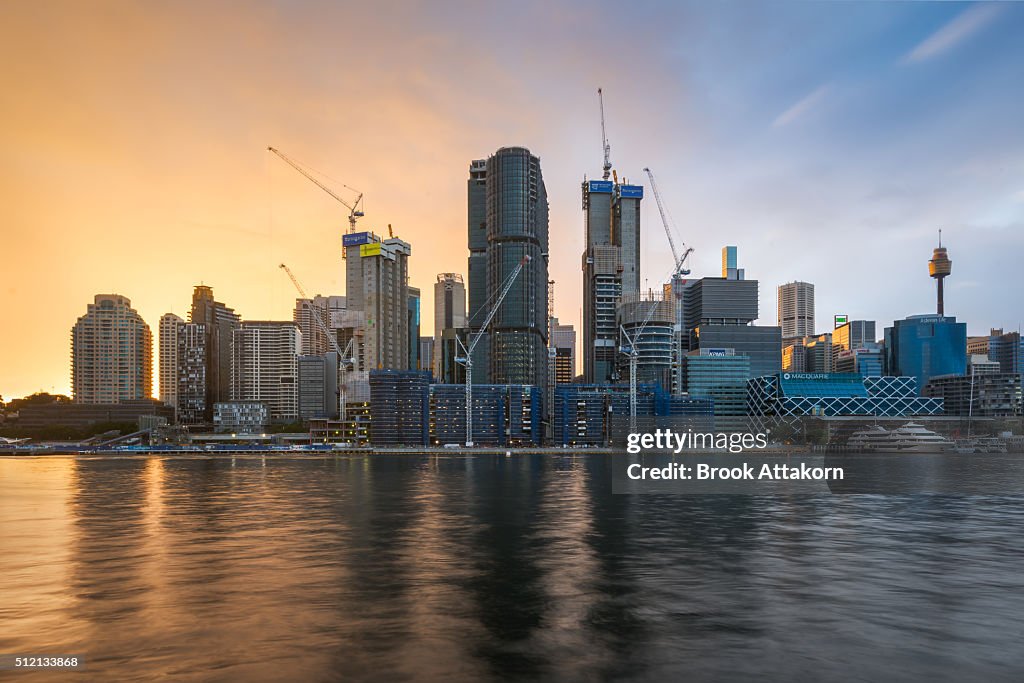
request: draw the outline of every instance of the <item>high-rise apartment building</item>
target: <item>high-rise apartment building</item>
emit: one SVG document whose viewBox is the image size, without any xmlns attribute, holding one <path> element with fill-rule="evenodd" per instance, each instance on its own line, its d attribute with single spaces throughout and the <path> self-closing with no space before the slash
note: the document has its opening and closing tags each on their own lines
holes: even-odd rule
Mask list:
<svg viewBox="0 0 1024 683">
<path fill-rule="evenodd" d="M 345 234 L 346 274 L 346 301 L 348 313 L 359 312 L 363 317 L 362 363 L 366 370 L 380 369 L 407 369 L 410 357 L 408 262 L 411 253 L 411 245 L 398 238 L 383 239 L 370 232 Z"/>
<path fill-rule="evenodd" d="M 466 290 L 461 274 L 455 273 L 443 273 L 438 275 L 434 287 L 434 343 L 431 367 L 434 377 L 438 379 L 442 377 L 442 344 L 436 343 L 443 338 L 445 330 L 461 330 L 465 328 L 467 323 L 466 306 Z"/>
<path fill-rule="evenodd" d="M 148 399 L 152 396 L 152 335 L 149 327 L 138 313 L 131 306 L 130 298 L 115 294 L 102 294 L 94 296 L 94 303 L 88 305 L 87 313 L 78 319 L 71 332 L 71 351 L 72 389 L 74 402 L 84 404 L 115 404 L 124 401 Z"/>
<path fill-rule="evenodd" d="M 582 185 L 582 196 L 586 245 L 582 258 L 583 282 L 583 374 L 587 383 L 609 382 L 615 370 L 617 337 L 616 308 L 623 297 L 637 298 L 640 293 L 640 206 L 644 187 L 605 180 L 585 180 Z"/>
<path fill-rule="evenodd" d="M 302 355 L 320 355 L 334 350 L 328 337 L 320 327 L 316 321 L 313 309 L 319 314 L 321 320 L 332 335 L 336 333 L 338 319 L 346 310 L 346 296 L 325 296 L 317 295 L 310 299 L 297 298 L 293 312 L 293 321 L 298 325 L 302 335 Z"/>
<path fill-rule="evenodd" d="M 478 331 L 499 293 L 516 267 L 528 257 L 524 266 L 492 320 L 474 355 L 474 383 L 527 384 L 544 389 L 547 384 L 547 304 L 548 202 L 539 159 L 523 147 L 501 148 L 484 162 L 474 160 L 470 169 L 469 194 L 469 241 L 470 253 L 469 326 L 474 333 Z M 481 214 L 485 242 L 480 244 Z"/>
<path fill-rule="evenodd" d="M 485 308 L 489 296 L 487 280 L 487 159 L 480 159 L 471 161 L 467 184 L 468 214 L 468 291 L 467 326 L 473 334 L 478 332 L 487 315 Z M 487 383 L 487 375 L 489 371 L 489 346 L 484 340 L 474 350 L 473 363 L 475 368 L 474 383 Z M 439 337 L 435 344 L 442 344 Z"/>
<path fill-rule="evenodd" d="M 778 286 L 777 317 L 783 339 L 811 336 L 815 335 L 815 316 L 814 285 L 806 282 L 797 281 Z"/>
<path fill-rule="evenodd" d="M 295 322 L 271 321 L 244 321 L 233 331 L 232 358 L 232 401 L 261 402 L 268 406 L 271 420 L 282 421 L 298 419 L 298 358 L 301 347 L 301 333 Z"/>
<path fill-rule="evenodd" d="M 177 362 L 177 331 L 179 323 L 184 323 L 182 318 L 172 313 L 167 313 L 160 317 L 159 326 L 158 372 L 159 378 L 159 399 L 165 404 L 171 406 L 177 406 L 177 387 L 178 383 Z"/>
<path fill-rule="evenodd" d="M 204 422 L 210 413 L 207 403 L 207 371 L 208 367 L 207 346 L 209 338 L 205 325 L 201 323 L 188 323 L 180 322 L 177 326 L 176 337 L 176 369 L 177 377 L 176 404 L 178 422 L 184 424 L 196 424 Z"/>
<path fill-rule="evenodd" d="M 408 291 L 407 305 L 408 331 L 408 360 L 407 369 L 414 370 L 429 370 L 429 367 L 420 367 L 422 363 L 419 354 L 420 319 L 421 297 L 421 289 L 409 286 Z"/>
<path fill-rule="evenodd" d="M 211 420 L 214 403 L 230 401 L 232 393 L 232 342 L 233 332 L 240 322 L 240 316 L 231 308 L 215 300 L 212 288 L 204 285 L 194 287 L 192 304 L 189 316 L 189 322 L 203 324 L 207 336 L 206 345 L 206 360 L 207 364 L 206 379 L 206 419 Z"/>
</svg>

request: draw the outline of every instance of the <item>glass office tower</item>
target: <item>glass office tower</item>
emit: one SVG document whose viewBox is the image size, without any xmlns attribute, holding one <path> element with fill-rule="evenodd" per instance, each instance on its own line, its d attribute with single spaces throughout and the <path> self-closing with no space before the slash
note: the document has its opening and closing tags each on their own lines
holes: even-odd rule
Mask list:
<svg viewBox="0 0 1024 683">
<path fill-rule="evenodd" d="M 887 374 L 916 377 L 918 390 L 925 386 L 931 377 L 942 375 L 963 375 L 966 371 L 966 347 L 967 343 L 966 324 L 958 322 L 954 316 L 917 315 L 893 322 L 893 327 L 885 328 L 885 343 Z"/>
</svg>

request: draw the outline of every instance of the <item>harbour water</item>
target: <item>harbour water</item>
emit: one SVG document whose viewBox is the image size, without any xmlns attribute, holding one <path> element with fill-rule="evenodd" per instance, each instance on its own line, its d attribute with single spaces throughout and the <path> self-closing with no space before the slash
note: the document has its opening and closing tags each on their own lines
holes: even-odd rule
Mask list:
<svg viewBox="0 0 1024 683">
<path fill-rule="evenodd" d="M 0 653 L 83 655 L 87 668 L 80 672 L 0 672 L 11 680 L 346 681 L 537 679 L 550 680 L 1024 681 L 1024 495 L 983 496 L 929 495 L 705 496 L 612 494 L 610 456 L 480 456 L 28 457 L 0 458 Z"/>
</svg>

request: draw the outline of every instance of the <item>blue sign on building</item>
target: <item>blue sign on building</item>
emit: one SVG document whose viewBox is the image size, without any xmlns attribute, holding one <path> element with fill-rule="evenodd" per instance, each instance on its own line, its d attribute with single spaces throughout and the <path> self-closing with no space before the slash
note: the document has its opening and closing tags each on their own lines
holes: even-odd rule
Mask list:
<svg viewBox="0 0 1024 683">
<path fill-rule="evenodd" d="M 625 198 L 643 198 L 643 186 L 635 185 L 620 185 L 619 189 L 620 191 L 620 197 Z"/>
<path fill-rule="evenodd" d="M 354 246 L 371 243 L 370 234 L 369 232 L 360 232 L 356 233 L 343 234 L 343 246 Z"/>
<path fill-rule="evenodd" d="M 588 187 L 588 191 L 592 193 L 612 193 L 613 189 L 613 181 L 604 181 L 590 180 Z"/>
</svg>

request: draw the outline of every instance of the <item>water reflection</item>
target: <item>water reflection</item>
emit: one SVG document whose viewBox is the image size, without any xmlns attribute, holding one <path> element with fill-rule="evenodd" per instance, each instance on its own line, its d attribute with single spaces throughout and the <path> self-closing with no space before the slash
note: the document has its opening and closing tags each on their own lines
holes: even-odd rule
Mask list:
<svg viewBox="0 0 1024 683">
<path fill-rule="evenodd" d="M 814 497 L 613 496 L 609 461 L 602 457 L 454 456 L 298 458 L 0 458 L 0 626 L 0 652 L 82 653 L 89 661 L 90 678 L 248 681 L 536 678 L 555 680 L 769 678 L 827 680 L 918 678 L 941 680 L 1019 680 L 1024 670 L 1019 634 L 1024 628 L 1024 576 L 1020 575 L 1021 497 L 861 496 Z M 67 675 L 36 672 L 24 680 L 58 680 Z"/>
</svg>

